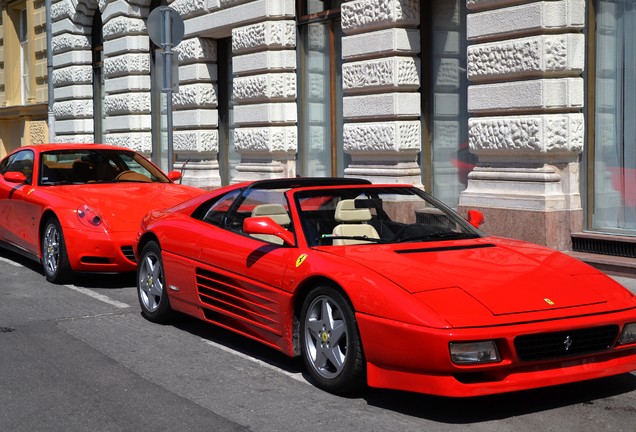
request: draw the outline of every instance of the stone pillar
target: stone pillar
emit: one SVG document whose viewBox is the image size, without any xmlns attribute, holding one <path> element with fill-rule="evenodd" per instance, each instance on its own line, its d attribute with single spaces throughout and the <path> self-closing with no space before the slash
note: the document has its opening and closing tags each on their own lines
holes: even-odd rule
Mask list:
<svg viewBox="0 0 636 432">
<path fill-rule="evenodd" d="M 57 142 L 93 142 L 92 60 L 90 30 L 92 16 L 88 16 L 83 12 L 76 11 L 74 2 L 70 0 L 53 0 L 50 11 L 52 23 L 52 31 L 51 40 L 54 68 L 50 85 L 55 86 L 53 111 L 55 118 L 55 133 Z"/>
<path fill-rule="evenodd" d="M 146 34 L 146 27 L 142 15 L 147 16 L 148 12 L 147 8 L 137 7 L 129 7 L 124 0 L 107 3 L 102 13 L 104 49 L 103 57 L 104 95 L 104 117 L 103 130 L 105 143 L 127 147 L 148 154 L 152 153 L 151 124 L 151 93 L 149 39 Z M 120 15 L 123 6 L 128 15 Z"/>
<path fill-rule="evenodd" d="M 354 0 L 342 4 L 342 30 L 345 35 L 342 40 L 343 70 L 343 116 L 345 121 L 343 135 L 345 152 L 351 155 L 352 161 L 345 171 L 346 176 L 366 178 L 374 182 L 393 183 L 411 183 L 421 187 L 421 172 L 416 158 L 421 150 L 420 97 L 418 90 L 420 86 L 419 33 L 416 28 L 419 23 L 419 0 Z"/>
<path fill-rule="evenodd" d="M 173 94 L 173 147 L 177 160 L 174 168 L 183 170 L 184 174 L 183 183 L 200 187 L 215 188 L 221 186 L 221 179 L 217 157 L 219 149 L 218 138 L 217 49 L 216 40 L 194 37 L 181 42 L 175 50 L 179 64 L 179 91 Z"/>
<path fill-rule="evenodd" d="M 268 21 L 237 28 L 232 30 L 233 75 L 234 133 L 234 145 L 241 155 L 241 161 L 236 168 L 237 174 L 231 181 L 236 182 L 260 179 L 294 177 L 296 173 L 295 158 L 297 147 L 297 97 L 295 48 L 296 44 L 296 27 L 294 21 L 282 20 L 280 21 Z M 292 9 L 283 13 L 294 14 Z"/>
<path fill-rule="evenodd" d="M 479 159 L 477 167 L 470 173 L 467 188 L 460 196 L 460 212 L 470 208 L 483 210 L 487 221 L 482 227 L 487 233 L 522 239 L 561 249 L 571 248 L 570 232 L 580 230 L 583 218 L 579 188 L 579 158 L 583 149 L 584 131 L 583 105 L 584 101 L 584 84 L 581 76 L 584 66 L 585 39 L 582 33 L 585 21 L 585 0 L 540 1 L 523 4 L 510 0 L 467 0 L 467 6 L 471 11 L 467 18 L 468 50 L 468 79 L 472 84 L 468 90 L 468 109 L 474 117 L 469 120 L 469 148 Z"/>
</svg>

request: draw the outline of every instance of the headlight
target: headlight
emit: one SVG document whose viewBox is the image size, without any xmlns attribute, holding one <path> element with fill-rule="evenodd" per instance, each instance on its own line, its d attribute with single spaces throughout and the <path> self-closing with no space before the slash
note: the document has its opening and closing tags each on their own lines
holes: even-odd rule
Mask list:
<svg viewBox="0 0 636 432">
<path fill-rule="evenodd" d="M 624 345 L 629 344 L 636 343 L 636 322 L 634 323 L 630 323 L 625 326 L 618 340 L 617 345 Z"/>
<path fill-rule="evenodd" d="M 451 342 L 449 346 L 450 354 L 453 363 L 462 365 L 471 364 L 498 362 L 500 361 L 498 350 L 494 341 L 480 341 L 478 342 Z"/>
<path fill-rule="evenodd" d="M 102 219 L 93 209 L 86 205 L 85 205 L 78 208 L 76 212 L 77 216 L 81 223 L 88 226 L 98 226 L 102 223 Z"/>
</svg>

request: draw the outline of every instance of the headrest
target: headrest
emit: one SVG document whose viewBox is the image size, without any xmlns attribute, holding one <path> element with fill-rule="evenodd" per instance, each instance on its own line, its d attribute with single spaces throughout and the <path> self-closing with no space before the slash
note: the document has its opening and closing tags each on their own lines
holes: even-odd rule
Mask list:
<svg viewBox="0 0 636 432">
<path fill-rule="evenodd" d="M 370 210 L 367 208 L 355 208 L 355 200 L 351 199 L 349 200 L 343 200 L 338 203 L 336 207 L 335 213 L 335 217 L 336 221 L 341 222 L 365 222 L 371 220 L 372 216 Z"/>
<path fill-rule="evenodd" d="M 289 225 L 291 221 L 289 216 L 284 206 L 280 204 L 262 204 L 255 207 L 252 212 L 251 216 L 254 217 L 263 216 L 270 217 L 273 221 L 282 226 Z"/>
</svg>

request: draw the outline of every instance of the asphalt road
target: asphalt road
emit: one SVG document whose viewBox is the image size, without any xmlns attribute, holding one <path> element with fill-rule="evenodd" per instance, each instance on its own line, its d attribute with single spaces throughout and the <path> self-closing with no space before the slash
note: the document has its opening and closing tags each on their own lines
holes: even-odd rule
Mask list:
<svg viewBox="0 0 636 432">
<path fill-rule="evenodd" d="M 73 285 L 61 286 L 47 283 L 36 265 L 9 253 L 0 251 L 0 431 L 287 431 L 306 430 L 351 431 L 543 431 L 633 431 L 636 418 L 636 373 L 577 384 L 498 396 L 457 400 L 408 393 L 370 389 L 354 397 L 339 397 L 320 391 L 307 382 L 301 362 L 209 325 L 184 317 L 172 324 L 163 326 L 150 323 L 140 316 L 133 275 L 86 277 Z M 636 292 L 635 280 L 621 279 L 624 283 Z"/>
</svg>

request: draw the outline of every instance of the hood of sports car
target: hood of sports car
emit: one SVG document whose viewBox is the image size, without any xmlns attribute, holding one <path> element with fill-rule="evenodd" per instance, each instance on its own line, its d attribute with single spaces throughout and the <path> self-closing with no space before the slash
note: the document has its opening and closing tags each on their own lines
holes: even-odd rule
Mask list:
<svg viewBox="0 0 636 432">
<path fill-rule="evenodd" d="M 170 207 L 205 192 L 201 189 L 169 183 L 131 183 L 97 184 L 62 186 L 65 190 L 60 192 L 67 194 L 71 194 L 77 203 L 85 204 L 97 211 L 109 224 L 111 231 L 136 230 L 143 216 L 153 209 Z"/>
<path fill-rule="evenodd" d="M 561 253 L 523 243 L 500 242 L 496 239 L 485 238 L 469 241 L 330 248 L 330 252 L 343 256 L 378 273 L 409 292 L 425 303 L 454 327 L 488 325 L 515 322 L 586 313 L 596 313 L 636 306 L 634 299 L 617 284 L 596 270 Z"/>
</svg>

